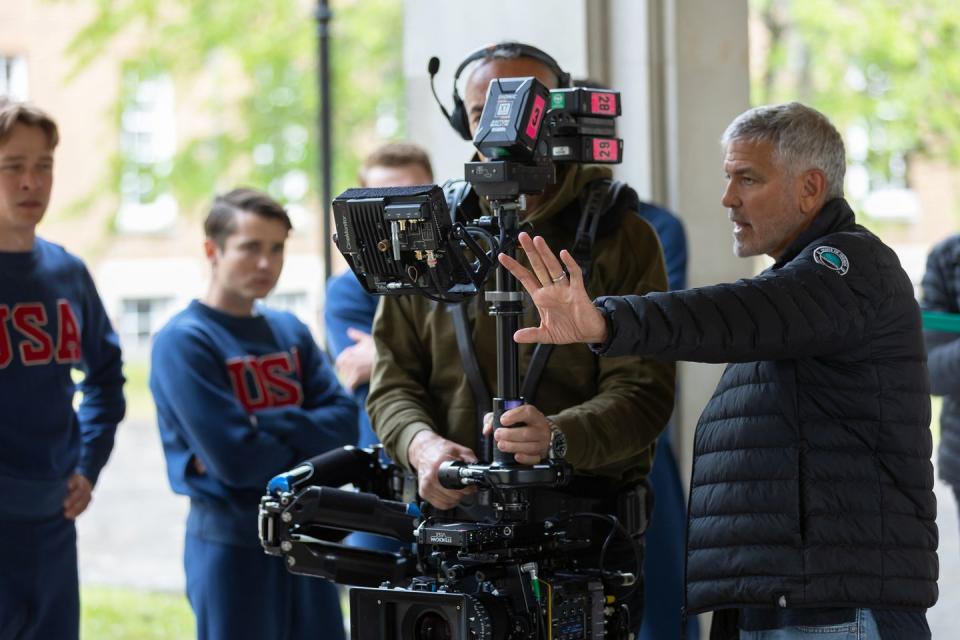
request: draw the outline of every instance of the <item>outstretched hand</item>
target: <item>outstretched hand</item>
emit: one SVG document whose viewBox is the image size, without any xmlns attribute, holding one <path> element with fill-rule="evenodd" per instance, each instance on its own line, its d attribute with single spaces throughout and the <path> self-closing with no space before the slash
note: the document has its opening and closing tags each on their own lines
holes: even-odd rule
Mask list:
<svg viewBox="0 0 960 640">
<path fill-rule="evenodd" d="M 513 335 L 517 343 L 550 343 L 554 344 L 585 343 L 603 343 L 607 337 L 606 320 L 593 303 L 585 288 L 582 271 L 568 251 L 562 250 L 559 261 L 542 237 L 531 238 L 527 233 L 520 233 L 518 239 L 532 267 L 532 272 L 505 254 L 499 254 L 500 263 L 512 273 L 531 296 L 540 316 L 540 326 L 520 329 Z"/>
</svg>

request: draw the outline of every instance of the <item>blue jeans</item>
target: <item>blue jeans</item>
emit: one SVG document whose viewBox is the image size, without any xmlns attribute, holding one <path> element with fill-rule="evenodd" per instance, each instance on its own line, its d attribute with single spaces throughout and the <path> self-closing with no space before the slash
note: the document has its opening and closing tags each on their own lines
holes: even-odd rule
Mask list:
<svg viewBox="0 0 960 640">
<path fill-rule="evenodd" d="M 740 640 L 880 640 L 880 633 L 873 615 L 869 609 L 858 609 L 855 621 L 847 623 L 821 626 L 798 626 L 778 629 L 759 631 L 740 631 Z"/>
</svg>

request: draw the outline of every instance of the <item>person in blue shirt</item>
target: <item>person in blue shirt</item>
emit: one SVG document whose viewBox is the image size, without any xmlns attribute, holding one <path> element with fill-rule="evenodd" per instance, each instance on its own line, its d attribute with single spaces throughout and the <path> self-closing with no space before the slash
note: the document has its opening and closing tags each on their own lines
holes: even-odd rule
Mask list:
<svg viewBox="0 0 960 640">
<path fill-rule="evenodd" d="M 80 259 L 36 235 L 36 228 L 47 210 L 53 183 L 54 151 L 58 142 L 58 128 L 49 115 L 32 105 L 0 99 L 0 409 L 0 638 L 21 640 L 76 639 L 79 635 L 79 595 L 75 519 L 88 508 L 96 481 L 113 448 L 115 430 L 125 413 L 121 350 L 89 272 Z M 74 368 L 84 371 L 79 408 L 74 409 L 76 386 L 71 375 Z"/>
<path fill-rule="evenodd" d="M 359 446 L 366 447 L 379 443 L 364 407 L 369 389 L 369 381 L 375 355 L 375 349 L 371 333 L 373 320 L 379 298 L 366 292 L 353 273 L 348 270 L 329 279 L 327 284 L 324 317 L 328 345 L 331 353 L 336 359 L 336 369 L 343 385 L 351 392 L 359 407 Z M 390 142 L 382 145 L 365 157 L 358 176 L 360 186 L 372 188 L 421 185 L 433 183 L 433 174 L 429 154 L 418 145 L 402 142 Z M 395 541 L 370 534 L 357 533 L 349 535 L 345 542 L 353 546 L 392 551 L 398 550 L 401 545 Z"/>
<path fill-rule="evenodd" d="M 369 389 L 369 381 L 375 353 L 371 332 L 373 319 L 379 299 L 366 292 L 353 273 L 348 270 L 329 279 L 327 285 L 324 318 L 329 348 L 336 361 L 337 371 L 343 383 L 353 394 L 359 406 L 363 408 Z M 429 156 L 425 150 L 412 143 L 394 142 L 381 145 L 364 159 L 358 177 L 361 186 L 371 188 L 410 186 L 433 183 L 433 174 Z M 379 442 L 371 427 L 366 412 L 361 409 L 359 446 L 368 446 Z"/>
<path fill-rule="evenodd" d="M 172 490 L 190 498 L 184 554 L 188 598 L 196 616 L 198 640 L 257 639 L 297 640 L 307 637 L 343 638 L 343 624 L 336 590 L 332 582 L 288 573 L 283 563 L 261 551 L 256 526 L 259 499 L 269 479 L 307 458 L 357 441 L 356 407 L 342 389 L 307 327 L 292 315 L 254 304 L 274 288 L 282 270 L 285 244 L 291 225 L 286 210 L 266 195 L 251 189 L 236 189 L 215 199 L 205 223 L 205 252 L 212 269 L 208 293 L 175 316 L 154 336 L 150 380 Z"/>
</svg>

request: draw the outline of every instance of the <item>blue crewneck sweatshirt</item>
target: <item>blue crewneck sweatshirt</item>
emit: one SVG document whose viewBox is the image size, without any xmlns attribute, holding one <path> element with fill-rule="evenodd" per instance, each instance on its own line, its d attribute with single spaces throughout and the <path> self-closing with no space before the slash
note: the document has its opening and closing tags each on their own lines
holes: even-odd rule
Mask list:
<svg viewBox="0 0 960 640">
<path fill-rule="evenodd" d="M 112 450 L 116 427 L 125 413 L 121 354 L 118 339 L 112 328 L 92 280 L 82 261 L 57 245 L 37 237 L 31 252 L 0 252 L 0 402 L 3 408 L 0 428 L 0 519 L 40 519 L 62 512 L 68 476 L 77 471 L 95 483 Z M 76 386 L 70 374 L 75 367 L 85 373 L 79 388 L 83 395 L 78 410 L 73 409 Z"/>
<path fill-rule="evenodd" d="M 257 545 L 256 518 L 259 500 L 269 479 L 300 461 L 336 447 L 355 443 L 357 434 L 355 405 L 342 389 L 306 326 L 291 314 L 259 307 L 255 316 L 235 317 L 194 301 L 157 333 L 153 341 L 150 379 L 170 483 L 175 492 L 191 497 L 190 533 L 213 541 L 251 546 Z M 192 459 L 201 460 L 207 473 L 198 473 Z"/>
</svg>

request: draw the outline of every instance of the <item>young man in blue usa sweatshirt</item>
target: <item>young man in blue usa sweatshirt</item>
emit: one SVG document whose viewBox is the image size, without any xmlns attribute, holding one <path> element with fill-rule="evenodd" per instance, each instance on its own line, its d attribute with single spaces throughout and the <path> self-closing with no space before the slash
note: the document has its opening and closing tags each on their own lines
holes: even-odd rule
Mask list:
<svg viewBox="0 0 960 640">
<path fill-rule="evenodd" d="M 0 603 L 0 637 L 20 640 L 75 639 L 79 636 L 79 599 L 75 519 L 89 506 L 93 487 L 112 450 L 116 426 L 124 416 L 123 379 L 119 344 L 85 264 L 59 246 L 36 237 L 36 227 L 46 212 L 52 187 L 54 151 L 58 141 L 58 127 L 48 115 L 34 106 L 0 99 Z M 76 411 L 73 404 L 76 388 L 70 373 L 75 368 L 83 371 L 82 400 Z"/>
<path fill-rule="evenodd" d="M 265 194 L 249 189 L 237 189 L 216 198 L 205 223 L 205 252 L 211 266 L 211 281 L 207 294 L 173 317 L 154 339 L 150 380 L 172 489 L 191 498 L 184 553 L 188 597 L 196 616 L 198 640 L 299 639 L 309 637 L 342 638 L 343 627 L 336 590 L 331 582 L 289 574 L 284 564 L 262 552 L 256 530 L 258 503 L 269 478 L 306 458 L 357 441 L 357 408 L 341 387 L 305 325 L 290 314 L 254 305 L 275 286 L 282 270 L 285 241 L 292 226 L 285 210 Z"/>
</svg>

